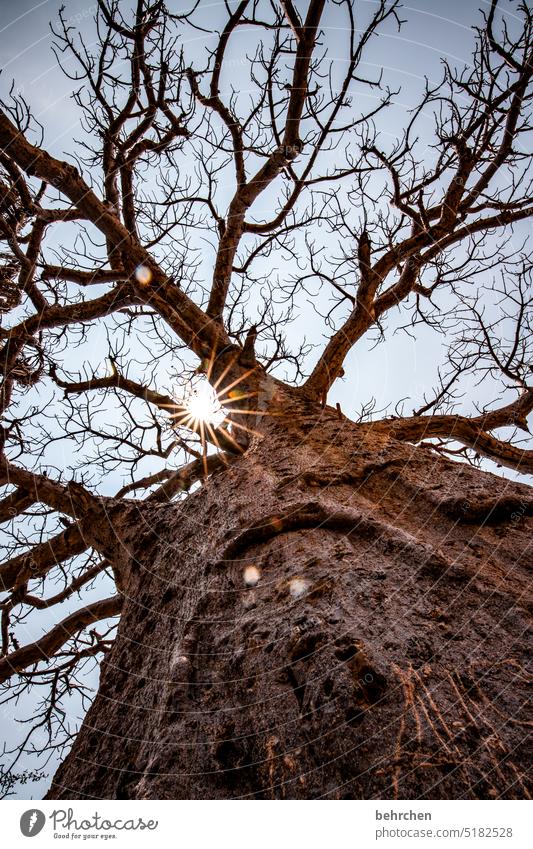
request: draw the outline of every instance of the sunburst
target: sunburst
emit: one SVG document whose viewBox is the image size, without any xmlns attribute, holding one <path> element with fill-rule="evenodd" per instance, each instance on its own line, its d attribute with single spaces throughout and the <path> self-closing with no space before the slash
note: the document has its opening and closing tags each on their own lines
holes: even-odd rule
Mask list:
<svg viewBox="0 0 533 849">
<path fill-rule="evenodd" d="M 201 424 L 217 428 L 226 420 L 226 412 L 215 389 L 202 374 L 195 377 L 188 381 L 183 388 L 182 396 L 180 400 L 181 414 L 182 423 L 197 432 Z"/>
<path fill-rule="evenodd" d="M 251 435 L 259 435 L 256 431 L 242 422 L 242 417 L 246 415 L 255 415 L 262 414 L 249 406 L 249 400 L 257 396 L 256 392 L 244 391 L 238 386 L 250 376 L 254 369 L 245 372 L 228 384 L 221 386 L 233 364 L 230 364 L 214 383 L 210 382 L 212 362 L 207 364 L 206 373 L 196 375 L 177 388 L 176 403 L 171 414 L 175 427 L 182 427 L 197 434 L 200 438 L 207 478 L 207 464 L 205 459 L 208 452 L 208 442 L 223 451 L 230 443 L 233 449 L 239 452 L 244 450 L 236 437 L 238 431 Z"/>
</svg>

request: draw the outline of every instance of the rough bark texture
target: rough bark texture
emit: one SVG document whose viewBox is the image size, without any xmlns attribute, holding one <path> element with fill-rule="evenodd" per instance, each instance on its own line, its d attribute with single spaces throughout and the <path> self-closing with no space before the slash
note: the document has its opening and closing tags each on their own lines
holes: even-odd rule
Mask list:
<svg viewBox="0 0 533 849">
<path fill-rule="evenodd" d="M 48 798 L 462 798 L 528 798 L 525 706 L 528 698 L 526 673 L 528 532 L 533 501 L 530 489 L 439 457 L 434 452 L 389 440 L 300 398 L 284 399 L 284 415 L 265 416 L 246 455 L 181 504 L 142 504 L 120 532 L 130 552 L 124 586 L 125 604 L 115 645 L 103 663 L 100 690 L 69 755 L 57 773 Z M 258 585 L 246 588 L 242 571 L 252 564 L 261 571 Z"/>
</svg>

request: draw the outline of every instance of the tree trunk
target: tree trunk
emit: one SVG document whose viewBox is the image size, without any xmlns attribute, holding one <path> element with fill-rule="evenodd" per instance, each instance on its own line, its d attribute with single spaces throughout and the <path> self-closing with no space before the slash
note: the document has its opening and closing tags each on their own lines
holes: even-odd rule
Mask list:
<svg viewBox="0 0 533 849">
<path fill-rule="evenodd" d="M 124 585 L 125 602 L 116 642 L 103 662 L 100 689 L 71 751 L 57 773 L 47 798 L 191 799 L 204 798 L 528 798 L 525 742 L 529 724 L 526 720 L 527 545 L 533 501 L 529 488 L 442 458 L 432 451 L 378 437 L 370 426 L 356 425 L 328 408 L 323 410 L 296 396 L 285 402 L 283 415 L 263 416 L 247 453 L 185 501 L 177 504 L 140 503 L 118 532 L 130 552 Z"/>
</svg>

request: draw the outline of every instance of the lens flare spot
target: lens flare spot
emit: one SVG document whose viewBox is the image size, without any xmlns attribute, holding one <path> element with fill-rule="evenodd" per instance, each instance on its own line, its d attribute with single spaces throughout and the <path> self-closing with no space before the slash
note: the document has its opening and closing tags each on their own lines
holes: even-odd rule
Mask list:
<svg viewBox="0 0 533 849">
<path fill-rule="evenodd" d="M 135 270 L 135 276 L 138 282 L 142 285 L 147 285 L 151 282 L 152 278 L 152 271 L 148 266 L 144 265 L 139 265 Z"/>
<path fill-rule="evenodd" d="M 306 594 L 309 587 L 309 582 L 303 578 L 299 577 L 295 577 L 289 581 L 289 591 L 292 598 L 299 598 Z"/>
<path fill-rule="evenodd" d="M 257 585 L 259 581 L 261 576 L 261 572 L 259 568 L 254 565 L 248 565 L 244 570 L 243 576 L 246 586 L 253 587 Z"/>
</svg>

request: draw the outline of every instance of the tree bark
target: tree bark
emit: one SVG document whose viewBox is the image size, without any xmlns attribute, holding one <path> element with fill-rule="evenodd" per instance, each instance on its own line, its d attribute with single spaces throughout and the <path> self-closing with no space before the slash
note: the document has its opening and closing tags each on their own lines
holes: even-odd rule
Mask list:
<svg viewBox="0 0 533 849">
<path fill-rule="evenodd" d="M 533 500 L 530 489 L 382 435 L 294 394 L 274 414 L 261 417 L 247 453 L 180 504 L 139 503 L 117 531 L 128 554 L 124 571 L 124 607 L 115 644 L 102 663 L 100 688 L 69 755 L 56 774 L 48 798 L 192 799 L 205 798 L 528 798 L 526 741 L 528 592 L 527 557 Z"/>
</svg>

